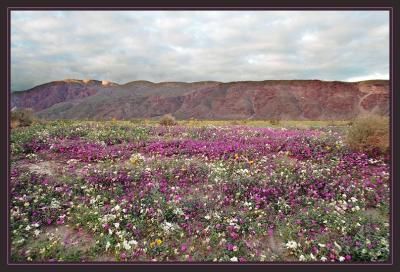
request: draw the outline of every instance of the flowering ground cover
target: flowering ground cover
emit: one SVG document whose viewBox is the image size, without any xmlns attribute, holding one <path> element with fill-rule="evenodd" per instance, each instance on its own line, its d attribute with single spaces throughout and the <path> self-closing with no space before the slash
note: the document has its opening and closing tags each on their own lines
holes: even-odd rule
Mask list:
<svg viewBox="0 0 400 272">
<path fill-rule="evenodd" d="M 114 261 L 273 262 L 305 261 L 310 262 L 373 262 L 389 260 L 389 218 L 390 188 L 389 161 L 387 157 L 371 156 L 350 151 L 342 141 L 347 126 L 321 126 L 312 128 L 285 127 L 258 127 L 242 125 L 179 125 L 170 127 L 130 122 L 55 121 L 12 130 L 10 138 L 11 158 L 10 203 L 11 259 L 16 262 L 29 261 L 41 262 L 56 261 Z"/>
</svg>

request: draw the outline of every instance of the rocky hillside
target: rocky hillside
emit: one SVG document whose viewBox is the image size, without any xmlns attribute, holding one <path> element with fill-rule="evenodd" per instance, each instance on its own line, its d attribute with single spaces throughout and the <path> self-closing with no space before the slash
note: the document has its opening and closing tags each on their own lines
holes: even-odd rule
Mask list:
<svg viewBox="0 0 400 272">
<path fill-rule="evenodd" d="M 385 80 L 366 81 L 349 83 L 347 82 L 311 80 L 284 80 L 248 81 L 223 83 L 211 81 L 190 83 L 178 82 L 170 82 L 154 83 L 146 81 L 135 81 L 122 85 L 106 81 L 88 80 L 63 80 L 40 85 L 26 91 L 12 93 L 11 100 L 11 108 L 32 108 L 39 117 L 47 119 L 109 119 L 154 118 L 170 112 L 178 119 L 196 118 L 201 119 L 279 119 L 302 120 L 349 119 L 363 113 L 370 112 L 385 115 L 389 114 L 389 81 Z"/>
</svg>

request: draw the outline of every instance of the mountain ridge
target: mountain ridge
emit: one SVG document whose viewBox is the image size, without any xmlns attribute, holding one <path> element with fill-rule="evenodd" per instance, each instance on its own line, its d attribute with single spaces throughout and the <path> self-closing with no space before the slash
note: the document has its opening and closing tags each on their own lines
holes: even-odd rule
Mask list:
<svg viewBox="0 0 400 272">
<path fill-rule="evenodd" d="M 214 81 L 184 82 L 160 82 L 156 83 L 143 80 L 138 80 L 120 84 L 108 81 L 68 79 L 41 84 L 25 91 L 13 92 L 11 96 L 11 108 L 32 108 L 37 116 L 46 119 L 111 119 L 154 118 L 169 113 L 180 119 L 194 118 L 203 119 L 280 119 L 303 120 L 326 119 L 330 120 L 341 119 L 351 119 L 360 114 L 372 112 L 382 115 L 389 115 L 389 80 L 373 80 L 353 82 L 312 80 L 277 80 L 224 82 Z"/>
</svg>

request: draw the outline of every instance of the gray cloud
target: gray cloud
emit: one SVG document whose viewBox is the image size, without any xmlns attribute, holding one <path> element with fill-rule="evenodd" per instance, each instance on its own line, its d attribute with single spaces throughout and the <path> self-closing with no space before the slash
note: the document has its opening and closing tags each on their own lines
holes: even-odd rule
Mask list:
<svg viewBox="0 0 400 272">
<path fill-rule="evenodd" d="M 135 80 L 166 81 L 191 81 L 212 80 L 223 81 L 283 79 L 359 80 L 376 78 L 389 79 L 389 15 L 387 11 L 11 11 L 11 90 L 23 90 L 46 82 L 68 78 L 109 80 L 119 83 Z"/>
</svg>

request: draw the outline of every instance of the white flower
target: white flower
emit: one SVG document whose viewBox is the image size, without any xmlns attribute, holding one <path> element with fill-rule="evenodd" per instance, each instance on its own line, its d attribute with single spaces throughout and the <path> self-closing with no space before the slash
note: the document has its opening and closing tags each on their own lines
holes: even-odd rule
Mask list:
<svg viewBox="0 0 400 272">
<path fill-rule="evenodd" d="M 341 256 L 339 258 L 340 263 L 341 261 L 342 263 L 345 259 L 345 257 Z"/>
<path fill-rule="evenodd" d="M 115 212 L 116 211 L 120 210 L 120 206 L 118 205 L 117 204 L 114 208 Z"/>
<path fill-rule="evenodd" d="M 139 243 L 135 240 L 130 240 L 129 243 L 131 245 L 135 245 L 135 246 Z"/>
<path fill-rule="evenodd" d="M 322 247 L 323 248 L 327 245 L 319 243 L 318 242 L 318 246 Z"/>
<path fill-rule="evenodd" d="M 40 230 L 35 230 L 34 232 L 35 236 L 38 236 L 40 234 Z"/>
<path fill-rule="evenodd" d="M 237 257 L 233 257 L 229 260 L 232 262 L 238 262 L 238 258 Z"/>
<path fill-rule="evenodd" d="M 120 225 L 119 223 L 114 223 L 115 228 L 118 229 Z"/>
<path fill-rule="evenodd" d="M 321 261 L 325 262 L 327 259 L 326 257 L 321 257 Z"/>
<path fill-rule="evenodd" d="M 305 256 L 304 255 L 300 255 L 299 260 L 300 261 L 305 261 Z"/>
<path fill-rule="evenodd" d="M 130 250 L 132 248 L 130 244 L 125 240 L 123 242 L 123 246 L 126 250 Z"/>
<path fill-rule="evenodd" d="M 299 246 L 298 245 L 295 241 L 290 241 L 286 243 L 286 247 L 290 249 L 295 249 Z"/>
<path fill-rule="evenodd" d="M 236 245 L 234 246 L 233 247 L 233 251 L 238 251 L 238 247 Z"/>
<path fill-rule="evenodd" d="M 111 245 L 109 241 L 107 241 L 106 246 L 106 252 L 108 250 Z"/>
</svg>

